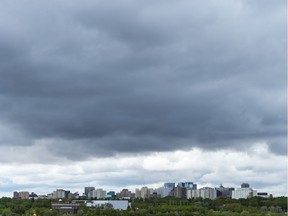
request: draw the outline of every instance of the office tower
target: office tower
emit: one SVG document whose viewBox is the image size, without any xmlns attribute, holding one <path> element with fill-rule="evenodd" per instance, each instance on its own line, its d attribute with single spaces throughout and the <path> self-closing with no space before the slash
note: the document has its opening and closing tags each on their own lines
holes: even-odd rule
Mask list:
<svg viewBox="0 0 288 216">
<path fill-rule="evenodd" d="M 86 197 L 89 197 L 90 192 L 91 192 L 96 189 L 94 188 L 96 187 L 84 187 L 84 193 Z"/>
</svg>

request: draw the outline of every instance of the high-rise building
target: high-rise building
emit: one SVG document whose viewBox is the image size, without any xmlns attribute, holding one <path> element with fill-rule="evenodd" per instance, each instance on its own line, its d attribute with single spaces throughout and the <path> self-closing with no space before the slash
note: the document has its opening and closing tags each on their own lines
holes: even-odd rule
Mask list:
<svg viewBox="0 0 288 216">
<path fill-rule="evenodd" d="M 175 187 L 175 183 L 164 183 L 163 187 L 157 188 L 156 190 L 158 197 L 165 197 L 173 195 L 171 193 L 171 192 Z"/>
<path fill-rule="evenodd" d="M 241 186 L 241 188 L 249 188 L 251 186 L 247 183 L 242 183 Z"/>
<path fill-rule="evenodd" d="M 175 183 L 164 183 L 164 188 L 169 188 L 167 189 L 173 190 L 175 187 Z"/>
<path fill-rule="evenodd" d="M 109 191 L 108 193 L 107 191 L 106 197 L 110 199 L 115 199 L 116 195 L 115 191 Z"/>
<path fill-rule="evenodd" d="M 89 197 L 91 191 L 95 190 L 95 187 L 84 187 L 84 193 L 86 197 Z"/>
<path fill-rule="evenodd" d="M 141 190 L 141 198 L 145 199 L 149 198 L 150 192 L 148 188 L 149 187 L 142 187 Z"/>
<path fill-rule="evenodd" d="M 234 191 L 232 191 L 232 197 L 233 199 L 237 199 L 244 198 L 244 199 L 249 198 L 256 196 L 257 196 L 257 191 L 252 189 L 253 188 L 250 188 L 248 183 L 242 183 L 241 186 L 241 188 L 238 188 Z"/>
<path fill-rule="evenodd" d="M 197 190 L 193 189 L 188 189 L 187 192 L 187 199 L 196 198 L 200 198 L 200 197 L 205 199 L 208 198 L 206 199 L 210 199 L 212 200 L 217 198 L 217 192 L 215 188 L 205 187 L 204 188 L 196 189 Z"/>
<path fill-rule="evenodd" d="M 217 197 L 226 198 L 232 198 L 232 191 L 236 190 L 233 188 L 226 188 L 222 185 L 221 184 L 218 188 L 214 188 L 217 190 Z"/>
<path fill-rule="evenodd" d="M 105 199 L 106 197 L 106 191 L 100 188 L 101 189 L 97 189 L 90 192 L 91 194 L 92 192 L 92 196 L 90 197 L 100 199 Z"/>
<path fill-rule="evenodd" d="M 171 192 L 173 189 L 162 187 L 158 188 L 156 190 L 158 197 L 164 197 L 171 196 Z"/>
<path fill-rule="evenodd" d="M 62 189 L 58 189 L 52 193 L 54 194 L 52 195 L 53 199 L 58 199 L 67 198 L 68 196 L 69 191 L 66 191 Z"/>
<path fill-rule="evenodd" d="M 123 199 L 130 199 L 132 196 L 131 190 L 130 192 L 128 189 L 122 189 L 122 191 L 116 195 L 118 197 L 116 198 Z"/>
<path fill-rule="evenodd" d="M 17 194 L 19 194 L 19 198 L 22 199 L 29 199 L 29 192 L 25 191 L 22 191 Z"/>
<path fill-rule="evenodd" d="M 13 198 L 16 199 L 20 198 L 19 197 L 19 194 L 16 190 L 13 194 Z"/>
<path fill-rule="evenodd" d="M 135 190 L 135 198 L 140 199 L 141 197 L 141 189 L 140 191 L 137 187 Z"/>
<path fill-rule="evenodd" d="M 187 189 L 184 187 L 179 186 L 181 185 L 177 185 L 177 187 L 176 187 L 171 191 L 171 195 L 178 198 L 184 198 L 186 197 L 186 193 Z"/>
<path fill-rule="evenodd" d="M 178 183 L 178 186 L 188 189 L 197 189 L 197 184 L 195 184 L 192 182 L 182 182 Z"/>
</svg>

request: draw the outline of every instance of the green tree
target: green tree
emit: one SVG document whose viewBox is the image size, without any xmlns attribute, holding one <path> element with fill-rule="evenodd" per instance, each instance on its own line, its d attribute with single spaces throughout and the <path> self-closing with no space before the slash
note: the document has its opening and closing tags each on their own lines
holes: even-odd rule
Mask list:
<svg viewBox="0 0 288 216">
<path fill-rule="evenodd" d="M 10 208 L 5 208 L 2 212 L 2 216 L 12 216 L 13 214 L 13 213 Z"/>
</svg>

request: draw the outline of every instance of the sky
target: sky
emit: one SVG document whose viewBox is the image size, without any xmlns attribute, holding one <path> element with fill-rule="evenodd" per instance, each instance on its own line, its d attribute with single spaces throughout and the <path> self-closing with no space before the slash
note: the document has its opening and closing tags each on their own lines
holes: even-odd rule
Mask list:
<svg viewBox="0 0 288 216">
<path fill-rule="evenodd" d="M 120 191 L 123 187 L 132 190 L 143 186 L 156 187 L 162 186 L 164 182 L 175 182 L 192 181 L 200 187 L 207 186 L 216 187 L 222 184 L 227 187 L 240 187 L 241 182 L 248 182 L 252 188 L 278 196 L 287 195 L 287 4 L 285 0 L 218 0 L 196 1 L 180 0 L 119 0 L 115 1 L 85 0 L 51 0 L 47 1 L 31 0 L 0 0 L 0 196 L 12 196 L 13 191 L 32 191 L 38 194 L 47 194 L 58 188 L 70 190 L 82 194 L 85 186 Z"/>
</svg>

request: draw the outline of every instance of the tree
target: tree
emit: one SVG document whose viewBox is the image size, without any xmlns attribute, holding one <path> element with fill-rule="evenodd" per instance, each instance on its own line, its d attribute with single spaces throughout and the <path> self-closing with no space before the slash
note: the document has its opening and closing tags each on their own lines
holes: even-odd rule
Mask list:
<svg viewBox="0 0 288 216">
<path fill-rule="evenodd" d="M 5 208 L 2 212 L 2 216 L 9 216 L 13 215 L 13 213 L 10 208 Z"/>
</svg>

